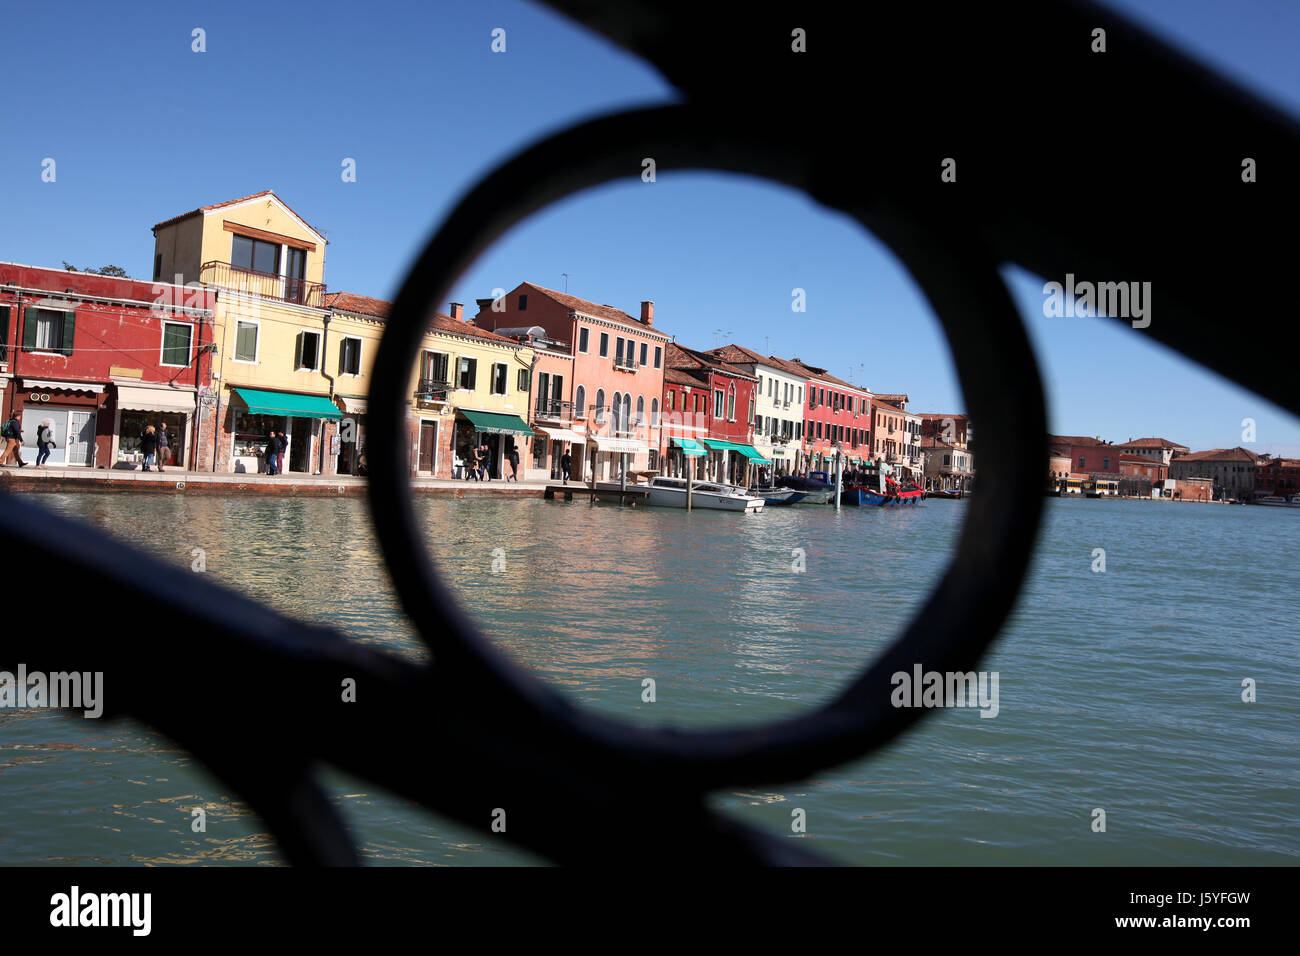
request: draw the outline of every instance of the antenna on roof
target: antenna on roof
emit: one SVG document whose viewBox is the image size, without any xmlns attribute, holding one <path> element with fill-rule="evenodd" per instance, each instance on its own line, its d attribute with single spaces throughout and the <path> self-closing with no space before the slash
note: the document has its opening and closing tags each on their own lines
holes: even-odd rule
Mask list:
<svg viewBox="0 0 1300 956">
<path fill-rule="evenodd" d="M 565 281 L 564 286 L 565 295 L 566 293 L 567 295 L 568 278 L 568 272 L 561 274 Z"/>
<path fill-rule="evenodd" d="M 728 344 L 731 333 L 731 330 L 714 330 L 714 333 L 721 341 L 717 344 L 722 345 Z"/>
</svg>

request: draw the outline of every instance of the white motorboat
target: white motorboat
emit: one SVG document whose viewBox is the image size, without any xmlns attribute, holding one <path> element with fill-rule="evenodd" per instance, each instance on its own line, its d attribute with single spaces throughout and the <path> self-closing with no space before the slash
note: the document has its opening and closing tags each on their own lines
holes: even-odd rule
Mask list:
<svg viewBox="0 0 1300 956">
<path fill-rule="evenodd" d="M 765 503 L 763 498 L 749 494 L 739 487 L 716 482 L 701 481 L 691 483 L 691 509 L 708 509 L 756 513 L 761 511 Z M 650 479 L 647 503 L 652 506 L 680 508 L 684 509 L 687 505 L 687 479 L 660 476 Z"/>
<path fill-rule="evenodd" d="M 1285 507 L 1300 508 L 1300 496 L 1287 496 L 1270 495 L 1266 496 L 1260 496 L 1253 499 L 1252 503 L 1258 505 L 1281 507 Z"/>
</svg>

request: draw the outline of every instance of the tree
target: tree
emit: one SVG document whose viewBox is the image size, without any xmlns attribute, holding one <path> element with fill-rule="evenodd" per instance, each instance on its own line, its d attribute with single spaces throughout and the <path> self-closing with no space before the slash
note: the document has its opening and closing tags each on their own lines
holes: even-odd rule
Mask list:
<svg viewBox="0 0 1300 956">
<path fill-rule="evenodd" d="M 97 269 L 93 268 L 84 268 L 79 270 L 65 260 L 63 260 L 65 271 L 127 278 L 128 274 L 124 268 L 114 265 L 107 265 Z"/>
</svg>

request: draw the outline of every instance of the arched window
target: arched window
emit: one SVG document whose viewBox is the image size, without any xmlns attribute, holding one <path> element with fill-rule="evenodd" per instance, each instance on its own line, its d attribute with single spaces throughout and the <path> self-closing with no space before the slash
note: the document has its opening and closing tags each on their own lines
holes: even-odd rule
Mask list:
<svg viewBox="0 0 1300 956">
<path fill-rule="evenodd" d="M 632 429 L 631 412 L 631 398 L 630 393 L 623 396 L 623 418 L 624 428 L 628 430 Z"/>
<path fill-rule="evenodd" d="M 576 388 L 575 397 L 575 418 L 580 419 L 585 418 L 585 387 L 580 385 Z"/>
<path fill-rule="evenodd" d="M 736 386 L 734 382 L 729 386 L 726 411 L 728 421 L 735 421 Z"/>
<path fill-rule="evenodd" d="M 596 424 L 603 425 L 605 421 L 605 410 L 604 406 L 605 400 L 605 394 L 603 389 L 598 389 L 596 394 L 594 411 Z"/>
<path fill-rule="evenodd" d="M 644 423 L 645 419 L 645 402 L 643 396 L 638 396 L 636 416 L 636 423 L 639 425 Z"/>
<path fill-rule="evenodd" d="M 659 423 L 659 402 L 658 398 L 652 398 L 650 423 L 652 427 L 658 427 Z"/>
<path fill-rule="evenodd" d="M 615 433 L 622 431 L 624 419 L 622 413 L 622 398 L 621 393 L 616 391 L 613 396 L 612 404 L 613 420 L 613 429 Z"/>
</svg>

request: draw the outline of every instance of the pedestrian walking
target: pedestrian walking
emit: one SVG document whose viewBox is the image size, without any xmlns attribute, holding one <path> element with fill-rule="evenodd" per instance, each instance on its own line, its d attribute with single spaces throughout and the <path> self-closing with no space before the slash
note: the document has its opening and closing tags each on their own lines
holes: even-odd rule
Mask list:
<svg viewBox="0 0 1300 956">
<path fill-rule="evenodd" d="M 0 465 L 8 464 L 11 458 L 16 461 L 19 467 L 25 466 L 26 462 L 21 459 L 20 451 L 22 443 L 21 425 L 16 409 L 0 428 L 0 435 L 4 440 L 4 450 L 0 457 Z"/>
<path fill-rule="evenodd" d="M 55 445 L 52 427 L 53 423 L 52 419 L 47 418 L 40 423 L 37 430 L 37 445 L 38 453 L 36 463 L 36 468 L 44 468 L 51 450 Z"/>
<path fill-rule="evenodd" d="M 160 422 L 157 434 L 157 470 L 160 472 L 164 471 L 164 466 L 170 459 L 172 454 L 169 435 L 166 430 L 166 422 Z"/>
<path fill-rule="evenodd" d="M 566 450 L 561 458 L 562 477 L 566 485 L 571 475 L 572 463 L 573 459 L 569 451 Z"/>
<path fill-rule="evenodd" d="M 484 481 L 488 480 L 488 449 L 486 444 L 482 444 L 477 447 L 475 454 L 478 472 L 479 480 Z"/>
<path fill-rule="evenodd" d="M 508 455 L 508 459 L 511 469 L 511 473 L 510 480 L 517 482 L 517 469 L 520 462 L 520 457 L 517 445 L 512 444 Z"/>
<path fill-rule="evenodd" d="M 148 472 L 152 467 L 157 446 L 156 428 L 149 424 L 140 435 L 140 451 L 143 457 L 142 470 Z"/>
<path fill-rule="evenodd" d="M 289 447 L 289 438 L 286 432 L 281 430 L 276 433 L 277 437 L 276 470 L 277 474 L 282 474 L 284 470 L 284 456 Z"/>
</svg>

